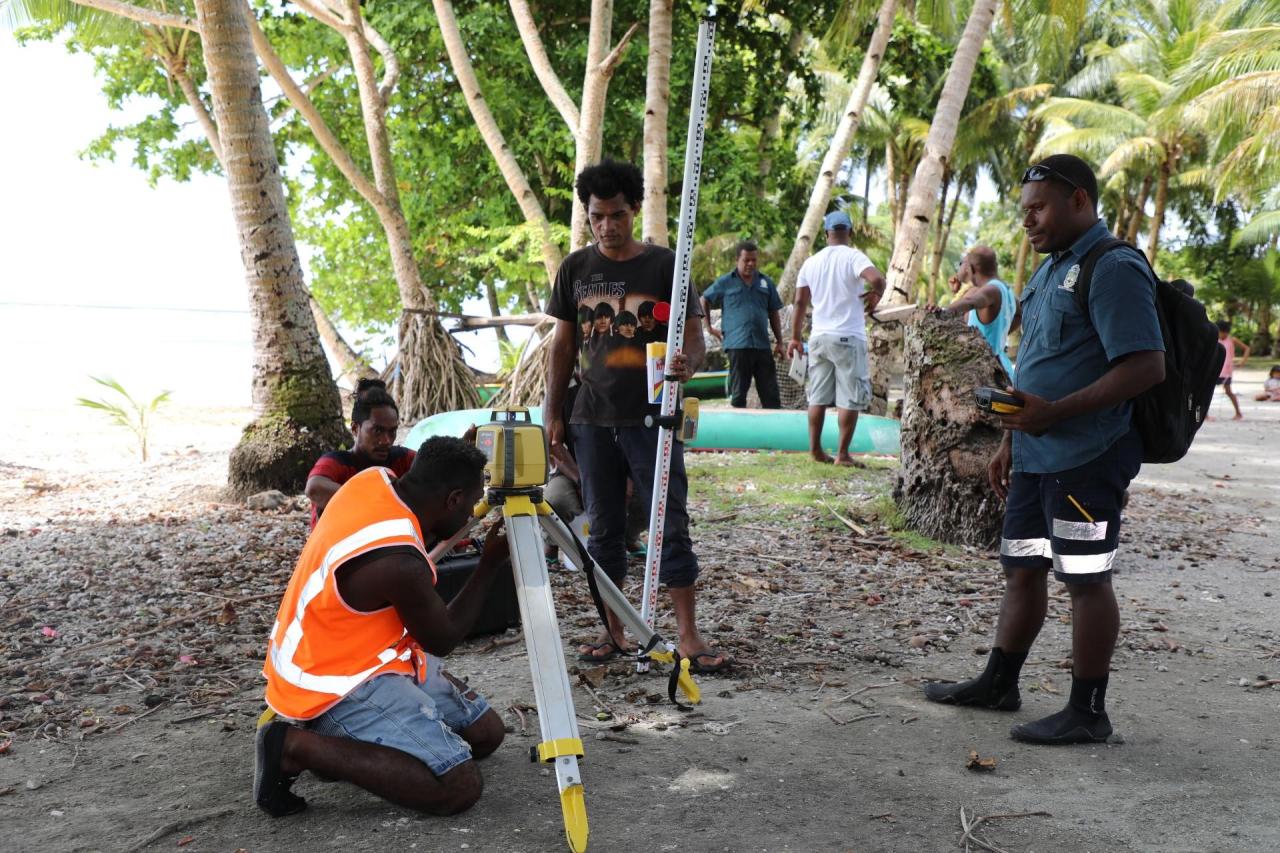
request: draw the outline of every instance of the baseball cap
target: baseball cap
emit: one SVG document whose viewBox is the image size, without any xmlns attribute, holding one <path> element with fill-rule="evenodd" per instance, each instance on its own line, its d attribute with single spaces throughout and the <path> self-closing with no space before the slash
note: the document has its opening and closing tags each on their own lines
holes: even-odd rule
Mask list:
<svg viewBox="0 0 1280 853">
<path fill-rule="evenodd" d="M 824 230 L 828 231 L 835 230 L 842 228 L 851 230 L 852 226 L 851 220 L 848 214 L 842 210 L 827 213 L 823 220 Z"/>
</svg>

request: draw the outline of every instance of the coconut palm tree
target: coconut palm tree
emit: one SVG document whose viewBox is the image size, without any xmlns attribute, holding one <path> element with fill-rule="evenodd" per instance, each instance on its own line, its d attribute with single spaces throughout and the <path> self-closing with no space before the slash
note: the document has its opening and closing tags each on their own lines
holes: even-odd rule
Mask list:
<svg viewBox="0 0 1280 853">
<path fill-rule="evenodd" d="M 1231 50 L 1220 38 L 1253 4 L 1248 0 L 1137 0 L 1115 10 L 1121 38 L 1117 44 L 1096 43 L 1089 48 L 1090 62 L 1065 86 L 1070 97 L 1050 99 L 1035 115 L 1050 125 L 1036 153 L 1071 152 L 1102 163 L 1098 172 L 1104 180 L 1120 174 L 1133 192 L 1131 205 L 1120 205 L 1119 214 L 1131 217 L 1124 234 L 1136 238 L 1135 218 L 1142 217 L 1149 192 L 1153 200 L 1153 210 L 1147 232 L 1147 255 L 1154 263 L 1171 190 L 1176 187 L 1180 175 L 1195 165 L 1195 157 L 1207 150 L 1204 123 L 1194 120 L 1207 106 L 1191 107 L 1189 98 L 1196 87 L 1186 83 L 1200 54 L 1216 43 L 1224 54 Z M 1200 58 L 1200 68 L 1213 67 L 1199 78 L 1205 84 L 1225 67 Z M 1237 82 L 1219 92 L 1227 99 L 1239 93 L 1241 84 Z M 1114 92 L 1116 104 L 1099 99 Z M 1259 94 L 1265 100 L 1280 100 L 1269 94 Z"/>
<path fill-rule="evenodd" d="M 245 430 L 229 461 L 229 489 L 241 496 L 266 489 L 300 490 L 316 457 L 347 440 L 338 393 L 321 345 L 293 235 L 267 114 L 262 104 L 258 66 L 250 34 L 248 8 L 241 0 L 194 0 L 195 19 L 178 3 L 163 9 L 110 2 L 110 15 L 92 7 L 98 3 L 71 4 L 30 0 L 8 5 L 10 22 L 77 23 L 78 31 L 106 40 L 144 39 L 172 71 L 189 44 L 187 33 L 198 33 L 214 105 L 207 124 L 216 129 L 210 141 L 226 171 L 248 288 L 254 348 L 252 397 L 256 418 Z"/>
</svg>

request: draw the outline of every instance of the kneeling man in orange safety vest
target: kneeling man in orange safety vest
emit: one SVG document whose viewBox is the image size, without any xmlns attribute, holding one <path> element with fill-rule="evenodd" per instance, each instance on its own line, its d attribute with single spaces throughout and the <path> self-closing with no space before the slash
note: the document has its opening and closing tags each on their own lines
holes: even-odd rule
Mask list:
<svg viewBox="0 0 1280 853">
<path fill-rule="evenodd" d="M 439 816 L 469 809 L 480 797 L 483 782 L 475 761 L 492 753 L 504 738 L 504 722 L 479 695 L 444 671 L 442 659 L 466 636 L 480 612 L 494 576 L 507 561 L 508 547 L 501 529 L 491 531 L 474 575 L 448 606 L 434 589 L 436 571 L 426 552 L 426 542 L 450 537 L 467 522 L 483 494 L 485 457 L 473 445 L 454 437 L 434 437 L 423 443 L 409 471 L 397 480 L 388 468 L 368 468 L 347 481 L 331 499 L 302 551 L 273 625 L 264 669 L 267 703 L 276 716 L 258 727 L 253 791 L 256 804 L 276 818 L 302 810 L 306 801 L 290 789 L 301 771 L 310 770 L 323 780 L 346 780 L 396 804 Z"/>
</svg>

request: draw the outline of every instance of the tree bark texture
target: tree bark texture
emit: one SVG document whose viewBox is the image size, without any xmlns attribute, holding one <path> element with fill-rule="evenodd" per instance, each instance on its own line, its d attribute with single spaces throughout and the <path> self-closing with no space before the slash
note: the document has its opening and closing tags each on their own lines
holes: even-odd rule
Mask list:
<svg viewBox="0 0 1280 853">
<path fill-rule="evenodd" d="M 344 338 L 313 296 L 309 300 L 311 312 L 321 339 L 338 362 L 339 376 L 351 381 L 353 385 L 361 378 L 376 378 L 378 374 L 359 353 L 354 350 Z"/>
<path fill-rule="evenodd" d="M 961 112 L 968 93 L 974 69 L 997 6 L 997 0 L 978 0 L 973 7 L 947 76 L 925 144 L 925 152 L 916 170 L 905 205 L 900 230 L 895 236 L 894 252 L 888 273 L 888 291 L 884 299 L 887 304 L 904 304 L 909 301 L 923 261 L 922 255 L 931 218 L 936 208 L 938 187 L 949 164 Z"/>
<path fill-rule="evenodd" d="M 921 314 L 906 327 L 904 412 L 901 424 L 901 458 L 893 496 L 908 525 L 926 536 L 952 543 L 994 549 L 999 539 L 1004 507 L 987 483 L 986 468 L 1004 434 L 994 416 L 984 415 L 974 403 L 973 391 L 980 386 L 1006 387 L 1008 379 L 984 338 L 957 318 Z"/>
<path fill-rule="evenodd" d="M 1145 216 L 1145 206 L 1149 196 L 1153 181 L 1153 177 L 1149 174 L 1144 177 L 1142 186 L 1129 219 L 1124 237 L 1128 242 L 1133 243 L 1137 240 L 1138 234 Z"/>
<path fill-rule="evenodd" d="M 591 0 L 590 21 L 579 124 L 576 135 L 574 176 L 600 159 L 605 101 L 607 94 L 608 77 L 600 73 L 610 48 L 613 13 L 613 0 Z M 586 245 L 590 238 L 585 206 L 576 202 L 571 209 L 570 252 Z"/>
<path fill-rule="evenodd" d="M 669 242 L 668 205 L 668 121 L 670 98 L 670 67 L 672 55 L 672 34 L 673 0 L 650 0 L 645 112 L 643 126 L 643 157 L 644 197 L 642 211 L 642 239 L 646 242 L 665 247 Z"/>
<path fill-rule="evenodd" d="M 252 397 L 256 416 L 230 455 L 228 489 L 240 497 L 269 488 L 296 492 L 303 487 L 306 475 L 317 456 L 347 441 L 337 389 L 331 377 L 312 315 L 285 201 L 267 115 L 262 103 L 257 62 L 248 25 L 249 7 L 241 0 L 198 0 L 195 4 L 220 140 L 249 293 L 254 351 Z"/>
<path fill-rule="evenodd" d="M 576 136 L 580 121 L 579 109 L 568 94 L 551 63 L 527 0 L 509 0 L 512 13 L 534 73 L 569 129 L 570 133 Z"/>
<path fill-rule="evenodd" d="M 1030 243 L 1025 231 L 1022 236 L 1017 255 L 1015 274 L 1015 294 L 1020 296 L 1023 288 L 1027 280 L 1027 264 L 1030 252 Z"/>
<path fill-rule="evenodd" d="M 877 23 L 840 122 L 825 154 L 802 221 L 779 283 L 779 294 L 785 303 L 791 301 L 800 268 L 809 256 L 831 198 L 835 179 L 850 150 L 878 72 L 892 29 L 897 0 L 883 0 L 878 14 Z M 888 177 L 892 182 L 892 164 Z"/>
<path fill-rule="evenodd" d="M 452 68 L 477 127 L 527 222 L 537 227 L 541 233 L 543 260 L 549 283 L 554 280 L 562 259 L 562 254 L 554 239 L 550 224 L 525 174 L 516 160 L 487 104 L 462 37 L 450 0 L 432 0 Z"/>
<path fill-rule="evenodd" d="M 930 270 L 926 287 L 926 303 L 931 306 L 937 303 L 938 278 L 951 230 L 952 224 L 958 208 L 962 187 L 957 185 L 957 195 L 948 210 L 947 198 L 952 176 L 949 171 L 944 174 L 938 210 Z"/>
<path fill-rule="evenodd" d="M 924 154 L 917 167 L 904 205 L 901 224 L 895 233 L 895 244 L 887 275 L 888 286 L 883 302 L 887 305 L 906 304 L 916 289 L 916 282 L 921 270 L 929 225 L 936 208 L 937 191 L 944 172 L 948 167 L 961 113 L 982 46 L 985 41 L 999 0 L 977 0 L 973 6 L 946 78 L 925 144 Z M 879 344 L 871 347 L 877 356 L 872 362 L 872 388 L 875 401 L 886 401 L 890 374 L 889 360 L 883 350 L 892 347 L 890 330 L 877 326 L 870 337 L 879 339 Z"/>
<path fill-rule="evenodd" d="M 358 17 L 344 23 L 327 10 L 313 11 L 314 7 L 304 3 L 304 8 L 348 39 L 365 119 L 372 113 L 378 115 L 377 127 L 365 127 L 376 174 L 372 182 L 329 128 L 305 90 L 298 85 L 251 14 L 249 21 L 255 50 L 266 69 L 304 120 L 319 145 L 355 190 L 371 206 L 386 237 L 402 306 L 409 309 L 434 309 L 434 300 L 423 286 L 412 248 L 412 237 L 398 197 L 388 145 L 380 152 L 377 139 L 386 140 L 385 109 L 395 78 L 396 63 L 382 39 Z M 479 400 L 469 379 L 470 375 L 456 347 L 414 350 L 411 346 L 439 345 L 452 340 L 435 319 L 421 315 L 408 321 L 402 316 L 400 327 L 420 326 L 425 322 L 439 327 L 437 332 L 399 339 L 398 368 L 391 384 L 405 420 L 415 420 L 435 412 L 474 405 Z M 381 88 L 373 79 L 372 62 L 360 60 L 357 50 L 368 60 L 368 46 L 361 39 L 358 48 L 352 44 L 362 31 L 390 55 Z M 425 373 L 438 374 L 443 367 L 450 381 L 435 384 L 416 375 Z M 447 397 L 443 389 L 461 389 L 463 396 Z M 393 194 L 389 198 L 383 190 L 389 177 Z"/>
<path fill-rule="evenodd" d="M 1149 227 L 1148 242 L 1146 252 L 1149 262 L 1154 265 L 1159 245 L 1159 235 L 1162 225 L 1168 197 L 1168 188 L 1172 169 L 1171 158 L 1162 163 L 1158 179 L 1153 213 Z"/>
</svg>

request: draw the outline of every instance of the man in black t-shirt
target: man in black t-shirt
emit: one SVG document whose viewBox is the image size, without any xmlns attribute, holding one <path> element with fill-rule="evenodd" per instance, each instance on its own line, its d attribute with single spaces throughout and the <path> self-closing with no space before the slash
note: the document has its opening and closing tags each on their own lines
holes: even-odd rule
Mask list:
<svg viewBox="0 0 1280 853">
<path fill-rule="evenodd" d="M 543 410 L 553 454 L 571 435 L 590 523 L 589 552 L 616 584 L 625 576 L 626 484 L 630 476 L 646 506 L 651 502 L 659 430 L 644 427 L 644 416 L 659 413 L 659 406 L 649 404 L 645 343 L 656 339 L 644 333 L 646 319 L 662 321 L 669 317 L 675 258 L 671 250 L 636 241 L 632 228 L 643 197 L 643 178 L 635 165 L 606 160 L 581 172 L 576 181 L 577 196 L 586 208 L 596 242 L 567 256 L 559 269 L 547 311 L 557 320 L 548 362 L 547 395 Z M 695 673 L 723 669 L 728 659 L 712 650 L 697 630 L 694 585 L 699 568 L 688 531 L 687 485 L 681 444 L 676 443 L 672 454 L 660 579 L 669 589 L 679 628 L 679 652 L 690 660 Z M 667 361 L 666 372 L 683 380 L 690 378 L 706 356 L 697 293 L 690 289 L 682 354 Z M 579 648 L 583 660 L 607 660 L 619 652 L 604 632 L 597 642 Z M 567 425 L 561 412 L 576 357 L 582 384 Z M 584 341 L 577 323 L 582 307 L 590 308 L 596 324 Z M 617 320 L 624 312 L 642 323 L 639 333 L 621 334 Z M 612 636 L 624 643 L 622 625 L 609 613 Z"/>
</svg>

